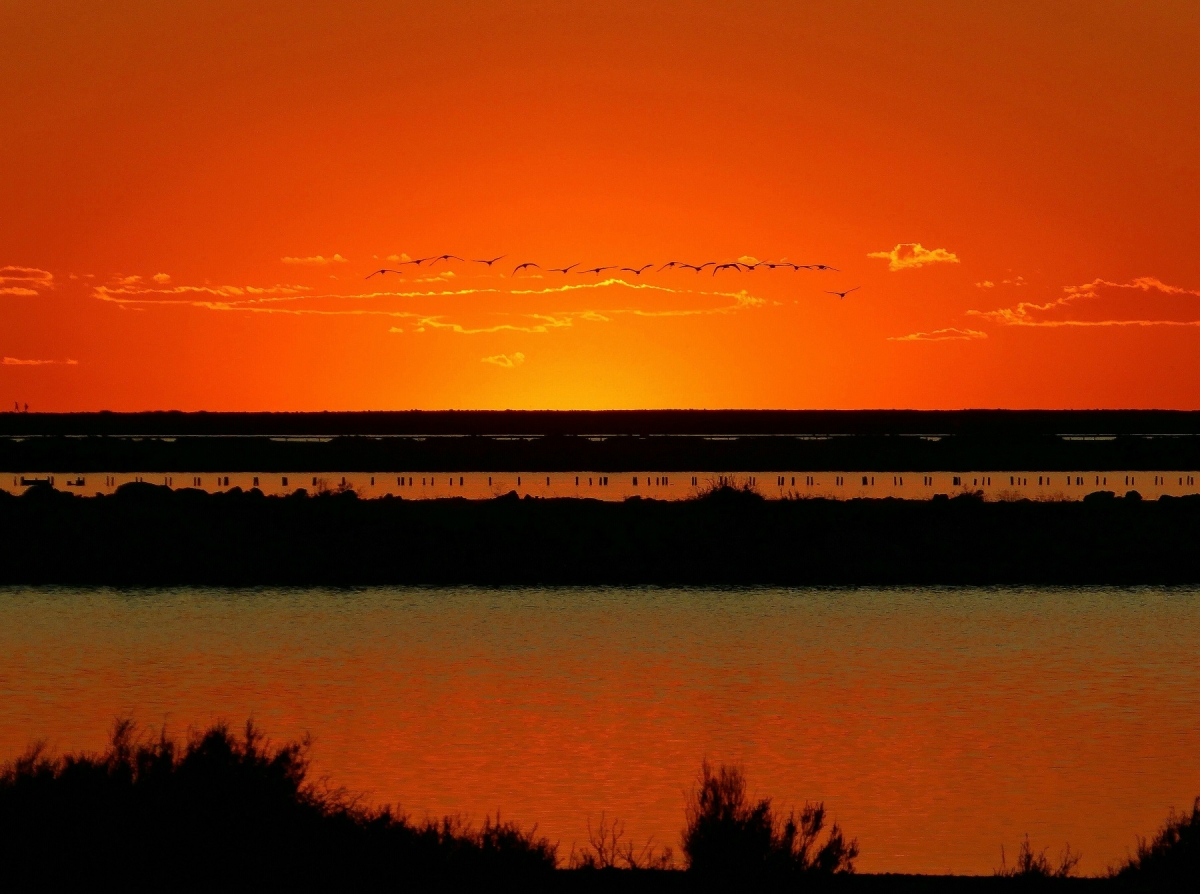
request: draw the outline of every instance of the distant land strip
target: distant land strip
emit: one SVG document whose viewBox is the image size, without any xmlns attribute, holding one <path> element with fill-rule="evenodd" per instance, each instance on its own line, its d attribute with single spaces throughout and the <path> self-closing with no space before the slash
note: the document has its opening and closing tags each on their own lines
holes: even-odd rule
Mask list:
<svg viewBox="0 0 1200 894">
<path fill-rule="evenodd" d="M 1200 583 L 1200 496 L 1148 499 L 1098 490 L 1079 502 L 986 502 L 972 495 L 928 500 L 767 500 L 747 490 L 719 487 L 700 499 L 671 502 L 639 498 L 616 502 L 507 496 L 486 500 L 359 499 L 353 490 L 277 497 L 238 490 L 215 494 L 128 483 L 111 496 L 81 497 L 33 486 L 19 497 L 0 492 L 0 532 L 7 560 L 0 564 L 0 583 L 138 586 L 191 585 L 365 585 L 369 584 L 584 585 L 1115 585 Z"/>
</svg>

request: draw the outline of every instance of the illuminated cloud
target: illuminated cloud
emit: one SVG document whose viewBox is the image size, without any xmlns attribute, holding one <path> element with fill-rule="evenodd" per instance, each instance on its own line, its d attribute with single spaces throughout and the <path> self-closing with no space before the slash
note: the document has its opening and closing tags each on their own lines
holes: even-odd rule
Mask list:
<svg viewBox="0 0 1200 894">
<path fill-rule="evenodd" d="M 511 355 L 501 354 L 481 358 L 481 362 L 495 365 L 503 368 L 510 369 L 520 365 L 525 361 L 525 355 L 520 352 L 516 352 Z"/>
<path fill-rule="evenodd" d="M 970 310 L 968 314 L 1002 325 L 1013 326 L 1058 328 L 1069 327 L 1111 327 L 1200 326 L 1200 307 L 1188 299 L 1200 296 L 1200 291 L 1167 284 L 1154 277 L 1139 277 L 1124 284 L 1098 278 L 1088 283 L 1063 287 L 1063 295 L 1045 302 L 1019 302 L 1015 306 L 986 311 Z M 1114 307 L 1122 293 L 1131 292 L 1170 301 L 1171 307 L 1157 306 L 1155 316 L 1145 314 L 1146 304 L 1140 297 L 1134 307 Z M 1126 296 L 1124 303 L 1128 305 L 1132 296 Z"/>
<path fill-rule="evenodd" d="M 49 272 L 35 267 L 11 266 L 0 267 L 0 295 L 10 295 L 31 297 L 38 295 L 40 291 L 54 288 L 53 275 Z"/>
<path fill-rule="evenodd" d="M 289 256 L 281 258 L 281 261 L 286 264 L 299 265 L 325 266 L 332 263 L 346 263 L 347 259 L 340 255 L 335 253 L 332 257 L 327 258 L 321 255 L 302 257 L 295 257 Z"/>
<path fill-rule="evenodd" d="M 984 280 L 985 281 L 975 283 L 976 287 L 986 289 L 990 289 L 995 287 L 995 285 L 992 281 Z"/>
<path fill-rule="evenodd" d="M 78 361 L 72 359 L 60 360 L 34 359 L 22 359 L 5 356 L 0 363 L 0 365 L 11 366 L 33 366 L 56 365 L 78 365 Z"/>
<path fill-rule="evenodd" d="M 387 260 L 391 262 L 407 262 L 412 260 L 406 253 L 401 253 L 399 254 L 392 254 L 387 256 Z"/>
<path fill-rule="evenodd" d="M 152 278 L 155 283 L 162 285 L 169 283 L 171 280 L 171 275 L 164 273 L 157 273 Z"/>
<path fill-rule="evenodd" d="M 578 322 L 608 323 L 618 318 L 674 318 L 733 314 L 766 306 L 768 302 L 743 290 L 732 292 L 681 289 L 614 278 L 597 282 L 571 283 L 550 287 L 518 289 L 490 287 L 473 287 L 438 290 L 382 291 L 354 294 L 311 294 L 307 287 L 279 285 L 268 287 L 236 286 L 175 286 L 156 288 L 146 284 L 93 286 L 93 297 L 129 310 L 153 307 L 192 307 L 215 311 L 296 316 L 357 316 L 409 321 L 409 327 L 391 326 L 388 331 L 395 334 L 430 331 L 469 336 L 502 333 L 543 334 L 572 327 Z M 548 310 L 483 308 L 460 312 L 455 319 L 428 306 L 461 297 L 492 296 L 515 301 L 580 298 L 592 292 L 615 289 L 634 295 L 679 296 L 703 306 L 665 307 L 590 307 Z M 413 298 L 427 305 L 424 309 L 412 308 Z M 389 299 L 404 301 L 400 307 L 388 306 Z"/>
<path fill-rule="evenodd" d="M 943 248 L 931 249 L 926 249 L 919 243 L 901 243 L 890 251 L 884 251 L 868 253 L 869 258 L 889 260 L 889 270 L 894 271 L 919 268 L 928 265 L 942 263 L 949 263 L 956 264 L 960 262 L 956 255 Z"/>
<path fill-rule="evenodd" d="M 973 340 L 984 339 L 988 337 L 986 333 L 976 330 L 951 327 L 926 332 L 917 332 L 897 337 L 889 337 L 888 340 L 906 342 L 964 340 Z"/>
</svg>

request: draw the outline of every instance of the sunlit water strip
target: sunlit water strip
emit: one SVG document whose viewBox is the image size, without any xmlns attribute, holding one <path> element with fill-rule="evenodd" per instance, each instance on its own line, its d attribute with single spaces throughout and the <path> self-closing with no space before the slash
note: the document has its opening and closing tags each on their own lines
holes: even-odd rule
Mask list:
<svg viewBox="0 0 1200 894">
<path fill-rule="evenodd" d="M 952 472 L 820 472 L 786 471 L 746 472 L 537 472 L 407 472 L 296 472 L 46 473 L 0 473 L 0 489 L 19 494 L 36 482 L 51 482 L 56 489 L 87 495 L 112 493 L 124 483 L 139 482 L 214 492 L 258 489 L 269 495 L 286 495 L 302 488 L 309 492 L 352 489 L 365 499 L 390 495 L 411 499 L 463 498 L 485 499 L 509 493 L 546 498 L 587 498 L 618 501 L 634 496 L 664 500 L 690 499 L 717 486 L 749 487 L 769 499 L 820 497 L 837 499 L 876 498 L 928 499 L 937 494 L 982 493 L 987 500 L 1077 500 L 1097 490 L 1109 490 L 1121 495 L 1133 489 L 1146 499 L 1200 493 L 1200 471 Z"/>
<path fill-rule="evenodd" d="M 377 802 L 397 802 L 416 814 L 502 812 L 539 828 L 568 851 L 604 813 L 624 820 L 631 838 L 677 845 L 685 795 L 703 759 L 744 764 L 753 789 L 784 806 L 818 798 L 862 845 L 861 870 L 989 873 L 1028 831 L 1036 847 L 1082 849 L 1086 871 L 1099 872 L 1200 792 L 1200 662 L 1200 591 L 1192 589 L 441 589 L 285 590 L 8 588 L 0 593 L 0 757 L 13 757 L 38 737 L 57 749 L 99 748 L 118 715 L 183 732 L 221 718 L 237 725 L 252 715 L 275 740 L 313 733 L 316 772 Z"/>
</svg>

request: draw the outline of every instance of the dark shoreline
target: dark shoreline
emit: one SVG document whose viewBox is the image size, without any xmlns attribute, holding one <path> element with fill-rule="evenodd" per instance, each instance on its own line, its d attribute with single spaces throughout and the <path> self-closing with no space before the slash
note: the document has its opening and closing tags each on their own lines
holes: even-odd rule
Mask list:
<svg viewBox="0 0 1200 894">
<path fill-rule="evenodd" d="M 821 472 L 861 470 L 927 472 L 1003 470 L 1054 471 L 1200 471 L 1200 411 L 902 411 L 690 411 L 664 411 L 474 411 L 330 413 L 112 413 L 34 414 L 0 413 L 0 468 L 21 472 L 291 472 L 322 470 L 353 472 L 411 469 L 432 472 L 569 471 L 763 471 L 789 469 Z"/>
<path fill-rule="evenodd" d="M 0 537 L 6 548 L 0 583 L 95 585 L 345 585 L 400 584 L 457 585 L 1119 585 L 1200 583 L 1200 496 L 1151 501 L 1097 494 L 1082 502 L 986 502 L 970 496 L 928 501 L 874 500 L 765 500 L 751 493 L 723 490 L 699 500 L 672 502 L 519 499 L 514 495 L 488 500 L 360 500 L 353 492 L 269 498 L 256 491 L 212 494 L 140 484 L 124 486 L 111 496 L 78 497 L 33 487 L 21 498 L 0 494 Z"/>
</svg>

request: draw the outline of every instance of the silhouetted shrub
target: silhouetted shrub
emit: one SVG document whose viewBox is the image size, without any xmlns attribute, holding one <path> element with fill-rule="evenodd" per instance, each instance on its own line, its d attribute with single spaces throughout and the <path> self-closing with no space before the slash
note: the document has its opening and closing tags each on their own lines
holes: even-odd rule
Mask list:
<svg viewBox="0 0 1200 894">
<path fill-rule="evenodd" d="M 1111 873 L 1118 878 L 1134 884 L 1136 888 L 1150 890 L 1200 890 L 1200 798 L 1196 798 L 1190 812 L 1178 813 L 1172 810 L 1165 824 L 1150 841 L 1139 837 L 1136 854 Z"/>
<path fill-rule="evenodd" d="M 1047 855 L 1048 848 L 1034 852 L 1027 834 L 1019 849 L 1014 865 L 1008 866 L 1003 846 L 1001 850 L 1001 867 L 996 870 L 994 874 L 1000 877 L 1031 879 L 1040 878 L 1067 878 L 1073 874 L 1082 856 L 1079 852 L 1072 852 L 1069 842 L 1060 854 L 1058 864 L 1052 864 Z"/>
<path fill-rule="evenodd" d="M 758 493 L 748 481 L 739 486 L 727 484 L 712 485 L 697 492 L 695 499 L 701 502 L 721 506 L 755 506 L 765 502 L 765 497 Z"/>
<path fill-rule="evenodd" d="M 120 722 L 106 752 L 51 758 L 39 745 L 0 772 L 0 878 L 16 887 L 109 882 L 139 889 L 169 882 L 170 887 L 203 888 L 290 885 L 372 886 L 457 879 L 531 876 L 554 868 L 556 847 L 513 824 L 488 820 L 477 830 L 456 819 L 416 823 L 388 808 L 368 810 L 343 794 L 308 783 L 308 741 L 271 747 L 251 723 L 240 738 L 219 724 L 181 746 L 166 737 L 138 741 L 132 723 Z"/>
<path fill-rule="evenodd" d="M 775 815 L 769 797 L 754 801 L 749 798 L 743 773 L 737 768 L 722 766 L 714 772 L 706 760 L 697 785 L 689 797 L 682 843 L 688 869 L 705 881 L 721 884 L 750 879 L 775 879 L 854 872 L 853 862 L 859 852 L 857 840 L 847 842 L 838 824 L 834 823 L 824 838 L 825 812 L 823 803 L 805 805 L 798 815 L 793 809 L 786 818 Z"/>
<path fill-rule="evenodd" d="M 1115 492 L 1105 490 L 1092 492 L 1088 494 L 1083 498 L 1083 502 L 1089 504 L 1095 504 L 1097 503 L 1106 504 L 1110 503 L 1116 499 Z"/>
<path fill-rule="evenodd" d="M 597 828 L 593 830 L 590 817 L 588 821 L 589 842 L 587 847 L 578 853 L 573 849 L 568 861 L 568 868 L 588 870 L 666 870 L 674 868 L 674 856 L 672 848 L 667 847 L 660 851 L 655 847 L 651 838 L 639 849 L 629 840 L 622 841 L 625 834 L 624 823 L 614 818 L 611 822 L 602 814 Z"/>
</svg>

